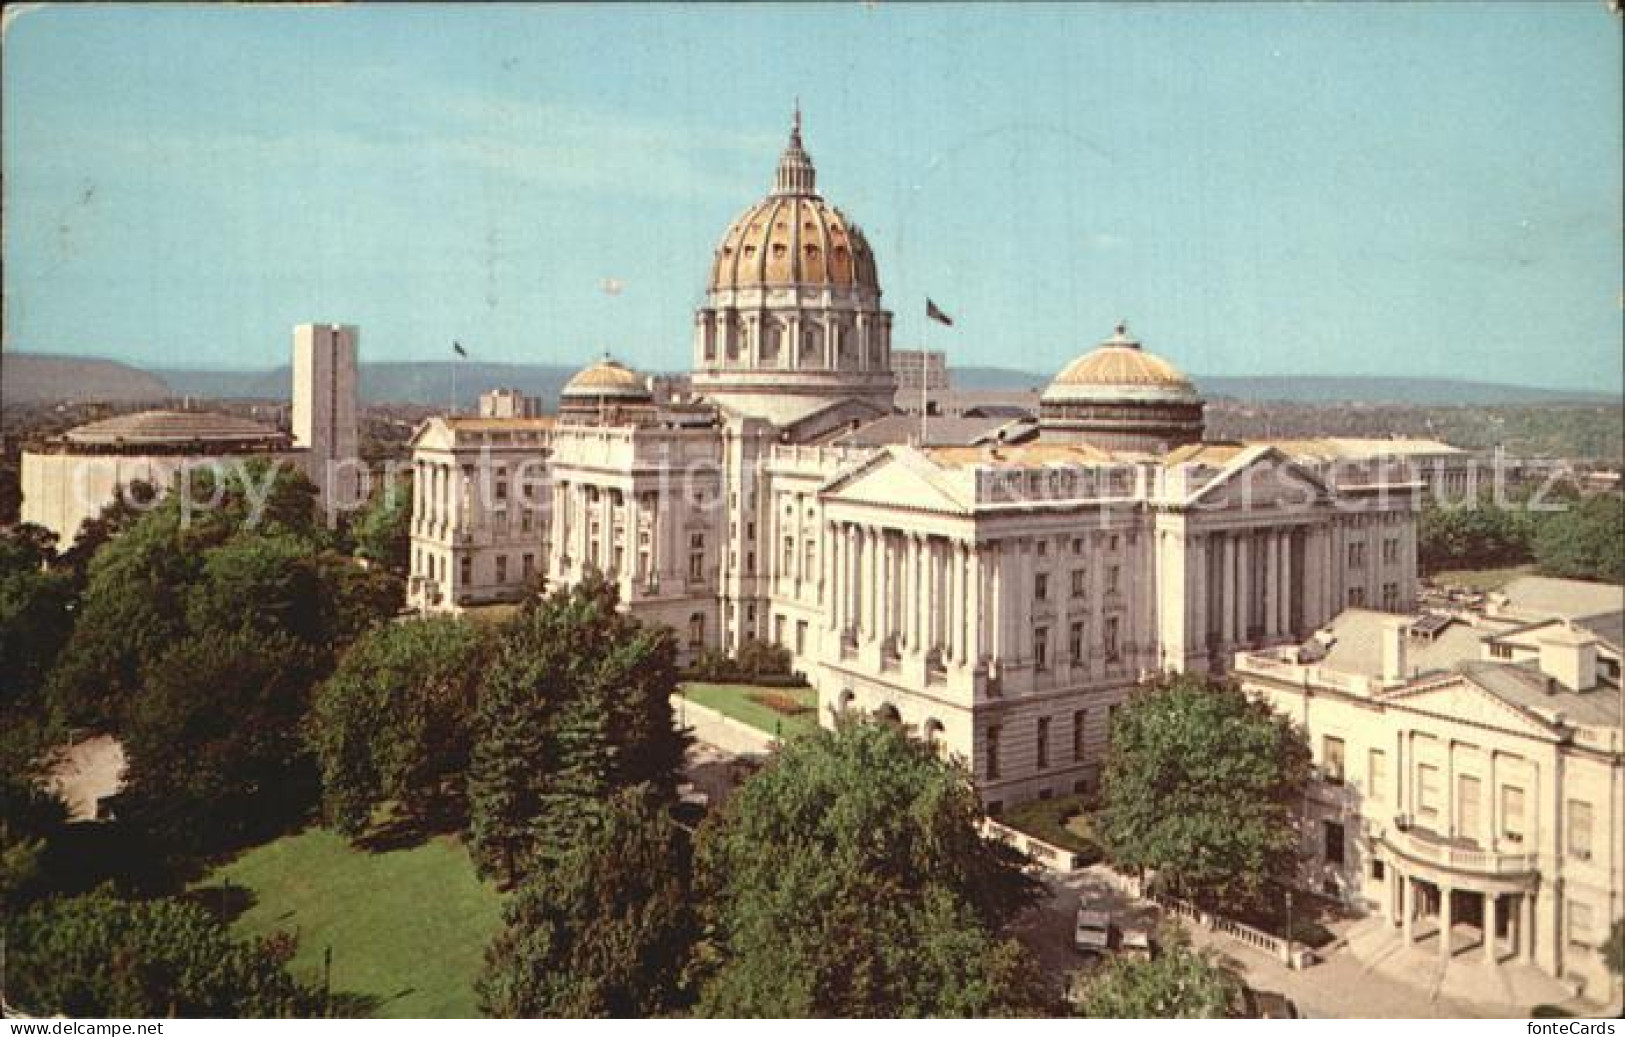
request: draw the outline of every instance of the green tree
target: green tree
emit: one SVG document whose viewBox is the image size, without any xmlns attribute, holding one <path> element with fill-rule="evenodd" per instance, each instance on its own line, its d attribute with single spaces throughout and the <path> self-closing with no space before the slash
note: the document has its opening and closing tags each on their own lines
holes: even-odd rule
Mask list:
<svg viewBox="0 0 1625 1037">
<path fill-rule="evenodd" d="M 304 543 L 309 554 L 325 548 L 332 538 L 318 521 L 314 488 L 303 474 L 284 463 L 273 469 L 266 459 L 254 459 L 227 470 L 218 483 L 209 471 L 197 471 L 189 505 L 178 492 L 165 495 L 156 505 L 97 549 L 90 558 L 77 620 L 47 684 L 46 700 L 54 715 L 65 723 L 116 727 L 122 709 L 140 689 L 143 670 L 188 632 L 188 619 L 203 614 L 214 623 L 227 623 L 238 611 L 255 609 L 257 603 L 215 593 L 212 609 L 187 609 L 194 585 L 203 580 L 208 553 L 238 537 L 238 550 L 264 536 L 278 543 Z M 223 587 L 238 575 L 225 566 L 208 578 Z"/>
<path fill-rule="evenodd" d="M 1183 931 L 1173 924 L 1159 930 L 1159 955 L 1147 961 L 1113 956 L 1092 973 L 1076 976 L 1074 990 L 1079 1015 L 1091 1018 L 1135 1019 L 1211 1019 L 1228 1017 L 1240 993 L 1240 981 L 1208 956 L 1191 948 Z"/>
<path fill-rule="evenodd" d="M 1245 911 L 1261 908 L 1272 885 L 1286 881 L 1295 870 L 1297 846 L 1294 807 L 1310 774 L 1310 752 L 1301 732 L 1263 703 L 1252 700 L 1236 685 L 1187 674 L 1162 677 L 1142 687 L 1117 711 L 1103 781 L 1103 807 L 1095 821 L 1108 854 L 1121 867 L 1156 870 L 1158 881 L 1171 891 L 1209 908 Z"/>
<path fill-rule="evenodd" d="M 120 798 L 119 816 L 166 855 L 176 859 L 209 854 L 276 831 L 304 816 L 315 800 L 315 771 L 300 731 L 316 666 L 312 650 L 282 632 L 241 629 L 227 634 L 184 637 L 148 667 L 140 709 L 131 709 L 122 734 L 126 753 L 126 788 Z"/>
<path fill-rule="evenodd" d="M 1518 565 L 1529 561 L 1536 524 L 1521 502 L 1503 508 L 1488 494 L 1459 504 L 1441 505 L 1429 497 L 1418 518 L 1418 562 L 1424 573 L 1457 568 L 1488 568 Z"/>
<path fill-rule="evenodd" d="M 409 475 L 390 482 L 380 481 L 366 509 L 357 517 L 350 530 L 358 556 L 402 576 L 406 575 L 410 562 L 410 536 L 412 485 Z"/>
<path fill-rule="evenodd" d="M 183 1017 L 307 1017 L 316 1014 L 321 999 L 290 976 L 285 966 L 294 949 L 290 939 L 235 942 L 218 920 L 196 905 L 171 899 L 124 901 L 104 890 L 88 895 L 44 902 L 7 919 L 8 1002 L 32 1014 L 122 1018 Z"/>
<path fill-rule="evenodd" d="M 483 645 L 478 628 L 463 618 L 438 617 L 377 626 L 361 636 L 340 661 L 333 675 L 317 688 L 306 728 L 307 739 L 321 769 L 324 813 L 340 832 L 353 836 L 363 830 L 375 810 L 391 801 L 410 814 L 429 815 L 460 796 L 467 773 Z"/>
<path fill-rule="evenodd" d="M 1551 576 L 1619 583 L 1625 583 L 1625 499 L 1610 495 L 1597 495 L 1577 502 L 1564 511 L 1548 515 L 1540 524 L 1534 540 L 1534 555 L 1542 573 Z"/>
<path fill-rule="evenodd" d="M 10 916 L 49 889 L 51 879 L 48 855 L 67 823 L 67 809 L 59 798 L 43 790 L 33 774 L 0 767 L 0 917 Z"/>
<path fill-rule="evenodd" d="M 510 883 L 538 859 L 564 853 L 580 826 L 584 809 L 619 788 L 647 784 L 660 798 L 673 799 L 686 742 L 676 730 L 669 699 L 676 689 L 675 647 L 669 629 L 644 626 L 617 610 L 616 588 L 596 577 L 532 603 L 505 626 L 479 696 L 469 783 L 472 834 L 476 856 L 484 872 Z"/>
<path fill-rule="evenodd" d="M 78 588 L 71 569 L 55 567 L 54 536 L 37 526 L 23 525 L 0 534 L 0 724 L 23 721 L 26 713 L 38 713 L 38 693 L 72 631 Z"/>
<path fill-rule="evenodd" d="M 1018 912 L 1034 901 L 1038 888 L 1013 850 L 980 835 L 981 807 L 967 775 L 892 725 L 848 721 L 838 730 L 793 739 L 702 826 L 697 854 L 698 887 L 707 906 L 710 938 L 700 1010 L 706 1014 L 773 1017 L 987 1015 L 1043 1013 L 1052 1007 L 1038 985 L 1036 968 L 1005 929 Z"/>
<path fill-rule="evenodd" d="M 483 1011 L 495 1017 L 646 1017 L 668 1014 L 689 1002 L 684 979 L 697 930 L 689 892 L 689 856 L 685 835 L 644 787 L 622 790 L 608 804 L 589 811 L 591 822 L 576 841 L 552 866 L 531 872 L 505 909 L 505 927 L 487 951 L 485 971 L 477 984 Z"/>
</svg>

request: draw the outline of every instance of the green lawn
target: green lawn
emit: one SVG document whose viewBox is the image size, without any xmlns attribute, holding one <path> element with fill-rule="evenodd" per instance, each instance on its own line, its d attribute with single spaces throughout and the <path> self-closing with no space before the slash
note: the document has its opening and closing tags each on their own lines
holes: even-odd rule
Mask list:
<svg viewBox="0 0 1625 1037">
<path fill-rule="evenodd" d="M 818 728 L 818 706 L 816 690 L 808 687 L 774 688 L 749 685 L 688 682 L 683 685 L 684 692 L 690 700 L 713 709 L 767 733 L 788 737 L 794 734 L 815 732 Z M 787 714 L 759 700 L 777 698 L 787 702 L 793 702 L 801 711 Z"/>
<path fill-rule="evenodd" d="M 372 1014 L 385 1017 L 468 1017 L 478 1015 L 472 985 L 482 965 L 485 948 L 500 927 L 500 894 L 477 879 L 466 849 L 453 837 L 440 836 L 410 848 L 375 853 L 352 848 L 345 839 L 326 829 L 313 829 L 258 847 L 211 874 L 202 885 L 207 890 L 219 889 L 223 881 L 252 893 L 253 904 L 234 923 L 239 934 L 260 936 L 277 930 L 296 931 L 301 943 L 292 967 L 305 978 L 319 984 L 325 947 L 332 946 L 332 980 L 334 992 L 373 998 Z"/>
<path fill-rule="evenodd" d="M 1091 863 L 1101 859 L 1102 853 L 1093 831 L 1091 820 L 1080 796 L 1072 795 L 1044 800 L 1034 800 L 1008 808 L 999 820 L 1008 826 L 1083 856 Z"/>
<path fill-rule="evenodd" d="M 1533 574 L 1537 567 L 1531 564 L 1498 568 L 1470 570 L 1446 570 L 1431 574 L 1427 578 L 1436 584 L 1463 587 L 1477 591 L 1485 592 L 1499 589 L 1512 580 L 1520 576 Z"/>
</svg>

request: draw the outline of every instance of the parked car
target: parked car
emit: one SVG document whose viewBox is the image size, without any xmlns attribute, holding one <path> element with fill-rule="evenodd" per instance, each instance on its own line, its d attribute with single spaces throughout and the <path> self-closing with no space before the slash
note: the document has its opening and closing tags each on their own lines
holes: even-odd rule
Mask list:
<svg viewBox="0 0 1625 1037">
<path fill-rule="evenodd" d="M 1077 913 L 1074 938 L 1074 947 L 1081 953 L 1096 955 L 1105 955 L 1111 949 L 1111 935 L 1113 927 L 1110 916 L 1107 912 L 1080 907 Z"/>
<path fill-rule="evenodd" d="M 1244 1018 L 1267 1019 L 1296 1019 L 1301 1017 L 1295 1004 L 1291 999 L 1280 993 L 1255 989 L 1250 987 L 1242 987 L 1242 1012 Z"/>
<path fill-rule="evenodd" d="M 1119 930 L 1118 952 L 1129 957 L 1148 960 L 1154 955 L 1155 948 L 1150 931 L 1141 927 L 1127 927 Z"/>
</svg>

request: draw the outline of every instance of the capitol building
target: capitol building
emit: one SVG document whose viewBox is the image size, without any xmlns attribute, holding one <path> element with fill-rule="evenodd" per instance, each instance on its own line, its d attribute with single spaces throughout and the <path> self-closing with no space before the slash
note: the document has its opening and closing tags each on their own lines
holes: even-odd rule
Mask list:
<svg viewBox="0 0 1625 1037">
<path fill-rule="evenodd" d="M 686 658 L 760 639 L 783 646 L 818 693 L 823 723 L 850 709 L 898 720 L 966 763 L 991 813 L 1015 802 L 1091 789 L 1104 761 L 1111 709 L 1149 672 L 1226 670 L 1238 652 L 1299 643 L 1349 606 L 1403 613 L 1415 606 L 1416 516 L 1422 486 L 1404 441 L 1208 442 L 1199 387 L 1121 324 L 1060 371 L 1042 394 L 1036 422 L 1016 423 L 1009 434 L 956 443 L 894 410 L 893 314 L 884 307 L 878 259 L 857 222 L 823 197 L 797 118 L 769 191 L 724 230 L 709 263 L 707 295 L 693 317 L 690 390 L 673 394 L 608 356 L 586 367 L 563 389 L 554 418 L 491 409 L 428 419 L 415 435 L 410 603 L 428 612 L 520 599 L 541 579 L 557 588 L 595 571 L 618 584 L 622 606 L 641 619 L 673 628 Z"/>
</svg>

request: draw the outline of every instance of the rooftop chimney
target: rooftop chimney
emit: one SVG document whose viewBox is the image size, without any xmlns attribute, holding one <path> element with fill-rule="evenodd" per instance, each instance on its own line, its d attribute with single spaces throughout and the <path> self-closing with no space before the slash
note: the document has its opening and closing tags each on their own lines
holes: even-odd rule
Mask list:
<svg viewBox="0 0 1625 1037">
<path fill-rule="evenodd" d="M 1539 665 L 1542 672 L 1571 691 L 1587 691 L 1597 685 L 1597 640 L 1590 635 L 1563 624 L 1539 640 Z"/>
<path fill-rule="evenodd" d="M 1408 623 L 1403 621 L 1385 625 L 1382 630 L 1381 652 L 1382 678 L 1385 682 L 1404 681 L 1407 675 L 1407 631 Z"/>
</svg>

